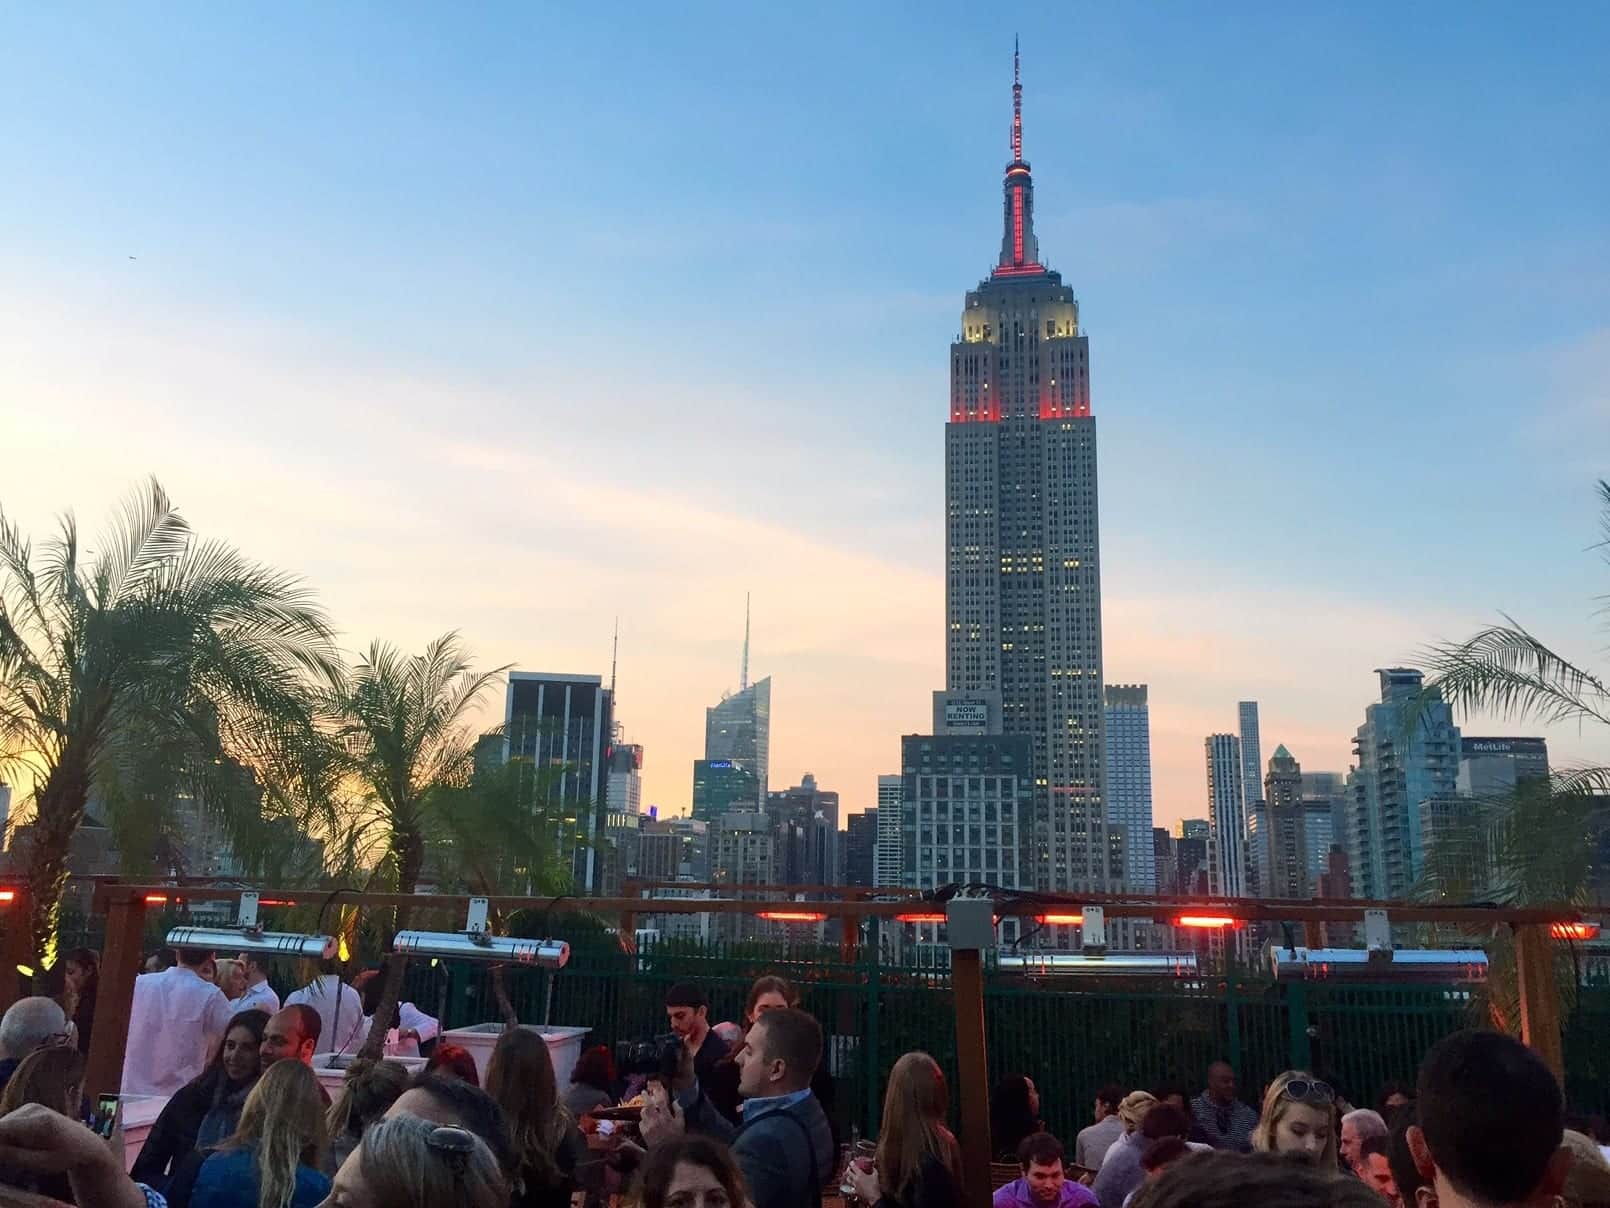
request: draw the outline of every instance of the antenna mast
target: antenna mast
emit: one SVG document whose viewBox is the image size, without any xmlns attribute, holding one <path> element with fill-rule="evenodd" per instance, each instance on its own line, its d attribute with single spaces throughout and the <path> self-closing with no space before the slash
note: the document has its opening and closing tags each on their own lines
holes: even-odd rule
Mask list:
<svg viewBox="0 0 1610 1208">
<path fill-rule="evenodd" d="M 740 685 L 740 692 L 747 690 L 749 683 L 750 620 L 750 595 L 746 592 L 745 632 L 742 654 Z"/>
</svg>

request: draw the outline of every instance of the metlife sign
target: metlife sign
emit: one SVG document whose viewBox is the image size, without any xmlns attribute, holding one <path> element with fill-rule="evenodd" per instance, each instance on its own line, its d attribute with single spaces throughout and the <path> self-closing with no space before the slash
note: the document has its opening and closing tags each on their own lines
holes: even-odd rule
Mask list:
<svg viewBox="0 0 1610 1208">
<path fill-rule="evenodd" d="M 966 728 L 986 729 L 989 722 L 988 702 L 981 700 L 946 700 L 944 707 L 944 720 L 947 729 Z"/>
</svg>

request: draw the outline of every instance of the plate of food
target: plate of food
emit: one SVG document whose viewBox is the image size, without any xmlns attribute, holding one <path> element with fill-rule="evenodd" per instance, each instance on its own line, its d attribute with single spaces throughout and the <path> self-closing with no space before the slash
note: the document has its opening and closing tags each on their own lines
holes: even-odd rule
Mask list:
<svg viewBox="0 0 1610 1208">
<path fill-rule="evenodd" d="M 618 1121 L 640 1121 L 645 1104 L 644 1096 L 640 1094 L 618 1106 L 593 1109 L 588 1114 L 597 1120 Z"/>
</svg>

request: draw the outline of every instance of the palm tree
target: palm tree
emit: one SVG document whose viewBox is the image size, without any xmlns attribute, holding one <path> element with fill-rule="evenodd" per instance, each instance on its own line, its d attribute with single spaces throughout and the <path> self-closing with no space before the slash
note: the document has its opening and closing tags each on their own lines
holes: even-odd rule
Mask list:
<svg viewBox="0 0 1610 1208">
<path fill-rule="evenodd" d="M 1596 839 L 1610 823 L 1610 766 L 1592 764 L 1553 772 L 1548 784 L 1523 783 L 1513 794 L 1473 801 L 1428 850 L 1420 890 L 1426 897 L 1509 905 L 1585 903 L 1595 874 Z M 1509 718 L 1550 723 L 1573 722 L 1584 729 L 1600 728 L 1610 740 L 1610 691 L 1605 678 L 1561 656 L 1507 615 L 1504 624 L 1486 627 L 1466 640 L 1432 647 L 1425 659 L 1433 675 L 1426 687 L 1427 698 L 1438 694 L 1457 710 L 1492 712 Z M 1490 1004 L 1495 1023 L 1513 1029 L 1519 1018 L 1512 979 L 1502 973 L 1513 964 L 1507 936 L 1497 936 L 1492 951 L 1495 993 Z M 1603 539 L 1596 545 L 1610 563 L 1610 481 L 1597 483 Z M 1610 617 L 1610 597 L 1604 597 L 1599 611 Z M 1574 979 L 1561 983 L 1574 989 Z"/>
<path fill-rule="evenodd" d="M 377 874 L 402 895 L 415 893 L 431 836 L 442 831 L 448 804 L 472 780 L 475 740 L 467 721 L 485 691 L 506 668 L 475 673 L 456 633 L 448 633 L 430 643 L 423 654 L 409 657 L 378 641 L 358 664 L 334 675 L 321 703 L 332 763 L 353 793 L 345 843 L 351 850 L 378 852 Z M 383 993 L 360 1055 L 377 1059 L 394 1015 L 406 962 L 401 954 L 388 956 Z M 394 930 L 406 930 L 411 922 L 411 906 L 396 909 Z"/>
<path fill-rule="evenodd" d="M 198 540 L 155 479 L 130 496 L 93 553 L 81 548 L 77 525 L 69 513 L 37 553 L 15 524 L 0 513 L 0 772 L 31 776 L 32 823 L 27 851 L 31 940 L 37 957 L 51 964 L 71 842 L 93 794 L 113 815 L 114 828 L 130 834 L 143 816 L 170 809 L 175 792 L 189 792 L 205 808 L 241 818 L 229 799 L 252 795 L 272 817 L 280 804 L 257 780 L 276 761 L 275 737 L 298 727 L 309 716 L 308 674 L 329 674 L 334 656 L 328 622 L 300 580 L 251 561 L 223 542 Z"/>
</svg>

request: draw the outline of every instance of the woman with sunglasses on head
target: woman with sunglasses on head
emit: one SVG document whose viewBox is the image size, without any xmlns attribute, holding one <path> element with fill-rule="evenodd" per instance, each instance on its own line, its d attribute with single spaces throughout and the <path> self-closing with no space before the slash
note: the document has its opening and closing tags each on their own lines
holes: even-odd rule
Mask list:
<svg viewBox="0 0 1610 1208">
<path fill-rule="evenodd" d="M 1338 1132 L 1334 1089 L 1305 1071 L 1287 1071 L 1276 1078 L 1265 1093 L 1258 1123 L 1253 1132 L 1253 1150 L 1298 1157 L 1326 1173 L 1338 1172 Z"/>
<path fill-rule="evenodd" d="M 339 1168 L 328 1196 L 318 1208 L 508 1208 L 510 1190 L 491 1151 L 478 1137 L 462 1128 L 440 1125 L 412 1116 L 400 1115 L 373 1122 L 358 1147 Z"/>
<path fill-rule="evenodd" d="M 269 1016 L 263 1011 L 248 1010 L 231 1017 L 219 1048 L 201 1075 L 175 1093 L 163 1108 L 141 1148 L 130 1174 L 137 1180 L 161 1189 L 182 1161 L 196 1149 L 213 1147 L 236 1130 L 246 1098 L 260 1075 L 259 1050 Z"/>
</svg>

